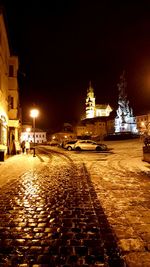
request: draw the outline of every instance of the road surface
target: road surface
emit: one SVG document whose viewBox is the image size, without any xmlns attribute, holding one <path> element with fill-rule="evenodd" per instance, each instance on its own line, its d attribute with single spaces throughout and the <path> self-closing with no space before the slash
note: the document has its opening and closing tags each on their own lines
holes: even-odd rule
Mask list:
<svg viewBox="0 0 150 267">
<path fill-rule="evenodd" d="M 107 142 L 111 149 L 109 153 L 85 152 L 65 151 L 59 148 L 41 147 L 37 152 L 37 157 L 35 158 L 30 155 L 17 155 L 0 164 L 1 173 L 0 202 L 0 266 L 19 266 L 23 267 L 30 266 L 113 266 L 146 267 L 150 266 L 150 201 L 149 199 L 150 187 L 149 177 L 150 178 L 149 164 L 142 161 L 142 143 L 138 140 L 133 141 L 115 142 Z"/>
</svg>

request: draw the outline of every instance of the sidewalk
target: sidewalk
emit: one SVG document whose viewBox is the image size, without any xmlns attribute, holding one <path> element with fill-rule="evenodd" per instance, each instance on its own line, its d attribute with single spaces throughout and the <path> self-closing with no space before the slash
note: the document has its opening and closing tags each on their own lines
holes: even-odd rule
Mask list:
<svg viewBox="0 0 150 267">
<path fill-rule="evenodd" d="M 0 187 L 1 187 L 8 182 L 13 179 L 15 179 L 22 175 L 25 172 L 32 169 L 33 170 L 40 161 L 38 157 L 33 157 L 33 154 L 20 154 L 12 156 L 6 157 L 4 161 L 0 161 Z"/>
</svg>

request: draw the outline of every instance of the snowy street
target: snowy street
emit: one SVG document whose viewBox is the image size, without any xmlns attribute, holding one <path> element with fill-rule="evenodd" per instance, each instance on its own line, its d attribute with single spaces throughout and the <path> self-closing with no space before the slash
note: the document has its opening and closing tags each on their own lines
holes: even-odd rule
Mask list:
<svg viewBox="0 0 150 267">
<path fill-rule="evenodd" d="M 143 143 L 139 140 L 132 140 L 130 141 L 117 141 L 113 142 L 109 141 L 105 142 L 111 148 L 110 152 L 85 152 L 67 151 L 60 148 L 47 146 L 39 148 L 36 158 L 31 154 L 27 155 L 23 154 L 14 156 L 9 158 L 4 162 L 0 162 L 0 229 L 0 266 L 19 266 L 23 267 L 34 266 L 110 266 L 117 267 L 121 266 L 138 267 L 150 267 L 150 165 L 142 160 L 142 149 Z"/>
<path fill-rule="evenodd" d="M 129 141 L 125 141 L 107 142 L 107 144 L 112 150 L 112 154 L 100 154 L 102 155 L 95 154 L 94 156 L 89 154 L 81 154 L 81 158 L 77 160 L 83 160 L 85 163 L 89 173 L 98 198 L 103 208 L 109 222 L 116 236 L 117 243 L 123 252 L 125 259 L 129 266 L 133 267 L 146 267 L 150 266 L 150 191 L 150 164 L 142 161 L 143 155 L 142 148 L 144 143 L 140 140 L 133 140 Z"/>
</svg>

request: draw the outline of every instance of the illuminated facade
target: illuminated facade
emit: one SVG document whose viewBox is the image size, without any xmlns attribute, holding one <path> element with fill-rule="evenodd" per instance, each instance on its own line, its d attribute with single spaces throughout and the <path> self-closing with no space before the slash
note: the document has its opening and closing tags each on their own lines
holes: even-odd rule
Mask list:
<svg viewBox="0 0 150 267">
<path fill-rule="evenodd" d="M 15 141 L 18 141 L 18 137 L 19 121 L 19 113 L 18 115 L 19 108 L 18 86 L 17 79 L 18 61 L 17 57 L 11 57 L 10 53 L 7 35 L 6 29 L 4 21 L 4 18 L 2 10 L 0 10 L 0 149 L 4 150 L 5 154 L 15 152 Z"/>
<path fill-rule="evenodd" d="M 7 149 L 7 142 L 8 124 L 8 69 L 9 55 L 10 57 L 8 42 L 6 30 L 4 22 L 3 14 L 2 14 L 0 10 L 0 55 L 1 53 L 0 60 L 0 149 L 4 149 L 6 155 Z"/>
<path fill-rule="evenodd" d="M 115 133 L 122 133 L 126 132 L 131 133 L 136 133 L 138 132 L 137 128 L 136 119 L 133 115 L 133 114 L 132 108 L 129 107 L 129 101 L 127 100 L 127 96 L 125 92 L 126 86 L 127 86 L 125 78 L 125 72 L 123 72 L 123 73 L 120 77 L 120 82 L 118 85 L 119 94 L 118 103 L 117 115 L 115 119 Z"/>
<path fill-rule="evenodd" d="M 96 104 L 95 101 L 94 90 L 91 85 L 91 82 L 88 89 L 87 89 L 86 106 L 86 118 L 89 119 L 87 118 L 103 117 L 107 117 L 109 116 L 111 111 L 112 111 L 112 109 L 109 104 Z"/>
<path fill-rule="evenodd" d="M 150 113 L 144 115 L 140 115 L 136 116 L 137 123 L 137 127 L 139 132 L 141 135 L 146 135 L 144 134 L 149 135 L 150 135 Z"/>
<path fill-rule="evenodd" d="M 9 65 L 8 84 L 8 112 L 9 120 L 8 125 L 9 129 L 8 134 L 8 140 L 9 152 L 10 154 L 14 154 L 15 153 L 14 149 L 14 142 L 18 142 L 20 138 L 21 126 L 20 119 L 21 113 L 20 115 L 19 97 L 19 93 L 17 77 L 18 67 L 18 58 L 15 56 L 13 56 L 9 58 Z"/>
<path fill-rule="evenodd" d="M 72 132 L 64 131 L 60 132 L 58 132 L 54 134 L 51 136 L 51 140 L 55 141 L 59 141 L 57 142 L 61 143 L 66 140 L 72 140 L 77 138 L 76 133 Z"/>
<path fill-rule="evenodd" d="M 92 119 L 89 119 L 91 120 L 86 119 L 80 122 L 80 124 L 76 126 L 75 130 L 78 137 L 82 137 L 85 136 L 94 138 L 99 140 L 103 140 L 104 137 L 107 133 L 107 125 L 106 118 L 96 118 Z"/>
<path fill-rule="evenodd" d="M 22 142 L 23 141 L 29 141 L 30 143 L 34 143 L 34 128 L 33 130 L 32 126 L 26 125 L 26 126 L 24 125 L 22 129 L 20 141 Z M 39 144 L 47 142 L 46 133 L 46 132 L 40 129 L 37 129 L 36 127 L 35 132 L 35 141 L 36 145 L 38 142 Z"/>
</svg>

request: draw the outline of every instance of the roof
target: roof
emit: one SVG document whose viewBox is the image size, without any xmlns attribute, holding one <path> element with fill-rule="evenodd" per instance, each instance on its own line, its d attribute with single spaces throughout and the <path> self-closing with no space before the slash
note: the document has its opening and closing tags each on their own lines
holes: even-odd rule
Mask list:
<svg viewBox="0 0 150 267">
<path fill-rule="evenodd" d="M 36 132 L 41 132 L 45 133 L 47 131 L 44 131 L 38 128 L 35 128 L 35 132 L 38 133 Z M 30 129 L 32 130 L 28 131 L 33 133 L 34 131 L 34 129 L 32 128 Z M 25 130 L 24 128 L 22 132 L 26 132 L 26 128 Z"/>
<path fill-rule="evenodd" d="M 77 125 L 81 126 L 82 125 L 93 124 L 98 121 L 101 122 L 106 122 L 107 121 L 109 117 L 104 117 L 98 116 L 100 117 L 88 118 L 87 118 L 81 121 L 80 124 Z"/>
<path fill-rule="evenodd" d="M 107 109 L 105 108 L 110 107 L 111 108 L 109 104 L 96 104 L 96 106 L 95 104 L 96 108 L 101 109 Z"/>
</svg>

